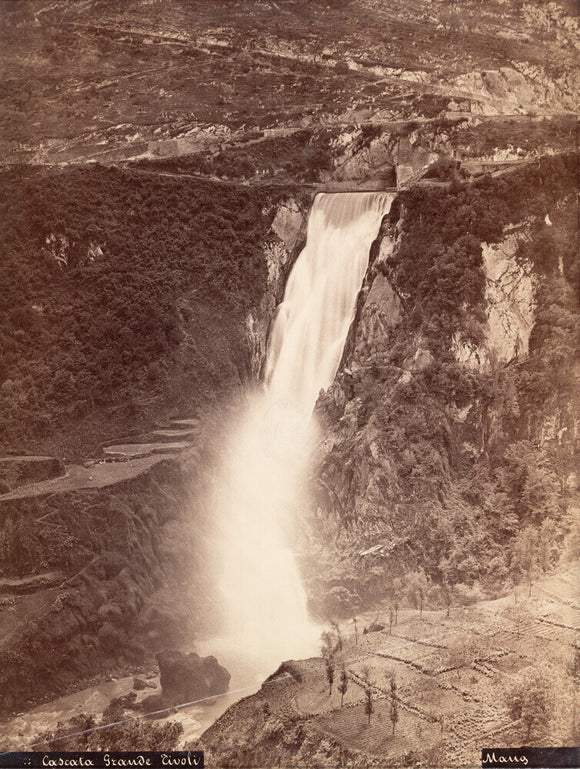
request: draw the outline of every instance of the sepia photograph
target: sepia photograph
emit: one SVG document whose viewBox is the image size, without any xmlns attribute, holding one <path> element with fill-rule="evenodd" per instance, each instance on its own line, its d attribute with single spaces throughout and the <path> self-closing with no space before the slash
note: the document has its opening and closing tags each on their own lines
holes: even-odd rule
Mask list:
<svg viewBox="0 0 580 769">
<path fill-rule="evenodd" d="M 577 767 L 580 735 L 580 286 L 578 182 L 579 19 L 575 0 L 0 0 L 0 769 L 45 766 L 193 766 L 214 769 Z"/>
</svg>

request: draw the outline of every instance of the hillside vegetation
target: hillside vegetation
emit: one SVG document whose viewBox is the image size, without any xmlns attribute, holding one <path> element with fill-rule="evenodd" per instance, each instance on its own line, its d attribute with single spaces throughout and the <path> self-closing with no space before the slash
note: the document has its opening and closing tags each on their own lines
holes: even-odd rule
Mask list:
<svg viewBox="0 0 580 769">
<path fill-rule="evenodd" d="M 433 585 L 433 599 L 443 604 L 497 593 L 549 569 L 563 556 L 565 536 L 571 531 L 576 500 L 574 468 L 577 457 L 575 403 L 578 347 L 578 270 L 576 256 L 575 156 L 549 158 L 505 176 L 466 186 L 457 183 L 450 191 L 415 189 L 400 194 L 390 215 L 396 239 L 391 255 L 375 262 L 373 277 L 386 276 L 400 298 L 403 320 L 393 327 L 381 307 L 364 310 L 377 320 L 373 336 L 359 319 L 337 383 L 319 402 L 318 409 L 329 448 L 321 451 L 321 464 L 314 481 L 316 501 L 310 524 L 324 546 L 328 569 L 322 578 L 317 551 L 312 568 L 312 595 L 327 614 L 347 612 L 387 595 L 396 596 L 413 584 Z M 486 276 L 483 268 L 482 243 L 501 242 L 506 224 L 533 221 L 529 239 L 522 239 L 516 259 L 534 274 L 537 309 L 528 355 L 476 363 L 486 340 Z M 464 363 L 456 353 L 460 348 L 472 350 L 473 363 Z M 374 555 L 360 556 L 360 552 L 376 547 Z M 328 591 L 321 605 L 321 585 Z"/>
<path fill-rule="evenodd" d="M 111 421 L 115 423 L 116 436 L 183 408 L 191 414 L 200 403 L 248 377 L 249 357 L 244 323 L 247 311 L 258 303 L 266 285 L 267 268 L 262 251 L 281 190 L 252 190 L 97 167 L 47 172 L 16 170 L 3 174 L 0 204 L 2 262 L 0 267 L 3 289 L 0 301 L 0 409 L 3 447 L 21 451 L 54 446 L 72 454 L 92 447 L 97 439 L 111 436 Z"/>
</svg>

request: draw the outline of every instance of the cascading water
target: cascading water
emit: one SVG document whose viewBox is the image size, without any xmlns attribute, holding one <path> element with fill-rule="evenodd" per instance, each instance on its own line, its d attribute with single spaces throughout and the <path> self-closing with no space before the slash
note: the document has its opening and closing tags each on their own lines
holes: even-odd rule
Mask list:
<svg viewBox="0 0 580 769">
<path fill-rule="evenodd" d="M 293 269 L 275 319 L 268 350 L 263 391 L 252 395 L 243 419 L 229 444 L 218 499 L 219 550 L 223 567 L 220 584 L 224 605 L 225 636 L 243 658 L 256 660 L 260 673 L 288 658 L 317 654 L 320 631 L 308 617 L 306 596 L 294 555 L 291 549 L 297 509 L 304 500 L 303 487 L 314 437 L 312 411 L 321 389 L 326 389 L 333 381 L 355 310 L 356 298 L 368 265 L 370 248 L 394 196 L 388 193 L 357 193 L 319 194 L 315 199 L 308 223 L 307 242 Z"/>
</svg>

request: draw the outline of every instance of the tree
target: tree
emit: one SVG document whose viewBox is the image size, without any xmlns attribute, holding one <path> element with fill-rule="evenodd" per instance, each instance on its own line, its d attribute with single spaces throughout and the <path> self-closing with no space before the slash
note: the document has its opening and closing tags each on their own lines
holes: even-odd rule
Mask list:
<svg viewBox="0 0 580 769">
<path fill-rule="evenodd" d="M 390 719 L 392 723 L 392 734 L 394 738 L 397 723 L 399 719 L 398 704 L 397 686 L 395 677 L 393 676 L 391 677 L 390 688 L 391 692 L 390 693 L 391 700 L 390 701 Z"/>
<path fill-rule="evenodd" d="M 476 637 L 472 635 L 471 636 L 455 638 L 449 645 L 447 652 L 449 663 L 455 670 L 456 677 L 459 677 L 461 668 L 470 667 L 482 654 L 481 646 Z"/>
<path fill-rule="evenodd" d="M 364 692 L 365 690 L 365 712 L 367 716 L 368 720 L 368 725 L 370 726 L 371 717 L 374 710 L 374 706 L 372 696 L 372 691 L 370 686 L 366 686 Z"/>
<path fill-rule="evenodd" d="M 537 670 L 531 670 L 528 674 L 523 676 L 506 694 L 506 704 L 510 717 L 514 720 L 521 720 L 525 729 L 525 740 L 527 744 L 534 733 L 534 739 L 539 741 L 544 733 L 552 717 L 553 705 L 553 693 L 547 677 Z"/>
<path fill-rule="evenodd" d="M 65 723 L 59 722 L 54 731 L 45 731 L 33 740 L 43 750 L 55 750 L 71 752 L 84 751 L 121 751 L 142 750 L 147 751 L 156 750 L 163 746 L 164 750 L 175 749 L 183 733 L 183 726 L 176 722 L 166 722 L 157 726 L 142 719 L 132 720 L 128 718 L 122 705 L 122 698 L 118 698 L 110 703 L 98 721 L 95 716 L 82 713 L 70 719 Z"/>
<path fill-rule="evenodd" d="M 458 581 L 458 577 L 454 562 L 450 559 L 443 559 L 440 563 L 439 567 L 442 577 L 441 587 L 447 611 L 447 617 L 450 617 L 450 609 L 453 600 L 454 586 Z"/>
<path fill-rule="evenodd" d="M 357 617 L 354 617 L 352 621 L 353 621 L 355 634 L 355 645 L 358 645 L 358 622 Z"/>
<path fill-rule="evenodd" d="M 393 607 L 389 607 L 389 635 L 393 634 L 392 633 L 392 628 L 394 621 L 395 617 L 395 613 Z"/>
<path fill-rule="evenodd" d="M 513 606 L 507 606 L 504 611 L 503 614 L 511 620 L 514 626 L 516 632 L 516 636 L 519 638 L 524 627 L 530 616 L 529 614 L 528 607 L 524 604 L 517 604 Z"/>
<path fill-rule="evenodd" d="M 422 616 L 423 607 L 430 585 L 429 579 L 422 569 L 418 571 L 410 573 L 406 578 L 408 595 L 412 603 L 419 608 L 420 616 Z"/>
<path fill-rule="evenodd" d="M 509 494 L 514 501 L 521 522 L 525 524 L 538 523 L 547 517 L 557 517 L 560 513 L 560 504 L 561 490 L 557 475 L 552 469 L 546 451 L 537 448 L 528 441 L 520 441 L 509 446 L 504 453 L 504 461 L 503 480 Z"/>
<path fill-rule="evenodd" d="M 446 33 L 457 32 L 461 27 L 461 16 L 456 6 L 444 9 L 439 15 L 440 23 L 444 26 Z"/>
<path fill-rule="evenodd" d="M 334 646 L 332 637 L 329 632 L 324 632 L 322 635 L 323 644 L 321 649 L 325 664 L 326 675 L 329 685 L 329 697 L 332 693 L 332 688 L 334 681 L 335 660 L 334 657 Z"/>
<path fill-rule="evenodd" d="M 331 625 L 335 632 L 336 636 L 336 643 L 335 650 L 341 652 L 343 648 L 343 639 L 341 634 L 339 622 L 335 620 L 331 621 Z"/>
<path fill-rule="evenodd" d="M 572 514 L 567 515 L 566 527 L 568 532 L 565 542 L 563 557 L 566 561 L 574 562 L 580 558 L 580 516 Z"/>
<path fill-rule="evenodd" d="M 529 587 L 528 596 L 531 596 L 531 590 L 537 566 L 538 558 L 538 533 L 536 529 L 530 525 L 518 533 L 512 544 L 512 568 L 515 572 L 524 574 Z"/>
<path fill-rule="evenodd" d="M 341 673 L 340 682 L 338 688 L 341 695 L 341 707 L 342 709 L 344 697 L 348 689 L 348 675 L 345 668 L 343 666 Z"/>
<path fill-rule="evenodd" d="M 445 578 L 441 586 L 446 607 L 446 616 L 449 617 L 450 615 L 450 608 L 452 604 L 453 596 L 453 585 Z"/>
<path fill-rule="evenodd" d="M 391 583 L 390 590 L 392 605 L 394 609 L 394 624 L 397 624 L 398 620 L 398 610 L 400 603 L 402 595 L 403 589 L 403 580 L 397 577 L 393 579 Z"/>
<path fill-rule="evenodd" d="M 544 573 L 548 571 L 552 565 L 553 561 L 553 552 L 556 535 L 556 523 L 551 519 L 546 517 L 543 521 L 538 534 L 538 543 L 537 541 L 538 551 L 537 556 L 538 564 Z"/>
<path fill-rule="evenodd" d="M 371 717 L 374 710 L 373 695 L 372 688 L 373 684 L 370 678 L 370 672 L 368 667 L 364 667 L 362 677 L 365 696 L 365 710 L 368 720 L 368 725 L 370 725 Z"/>
<path fill-rule="evenodd" d="M 518 571 L 513 562 L 509 572 L 509 580 L 508 584 L 513 588 L 514 601 L 514 605 L 517 605 L 518 601 L 517 593 L 517 589 L 519 582 L 519 576 Z"/>
<path fill-rule="evenodd" d="M 329 685 L 329 697 L 332 693 L 332 688 L 334 681 L 334 662 L 333 658 L 326 658 L 325 661 L 326 674 Z"/>
</svg>

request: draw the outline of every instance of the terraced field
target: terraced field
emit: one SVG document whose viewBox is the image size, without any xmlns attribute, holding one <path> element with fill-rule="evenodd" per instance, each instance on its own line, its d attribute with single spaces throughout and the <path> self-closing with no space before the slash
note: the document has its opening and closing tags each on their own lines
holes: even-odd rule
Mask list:
<svg viewBox="0 0 580 769">
<path fill-rule="evenodd" d="M 571 743 L 573 729 L 573 688 L 568 672 L 575 645 L 580 642 L 578 631 L 569 622 L 570 607 L 564 601 L 574 599 L 569 575 L 564 573 L 547 578 L 533 587 L 531 597 L 518 603 L 525 620 L 514 623 L 509 611 L 514 596 L 483 602 L 471 607 L 452 609 L 449 619 L 443 611 L 424 611 L 422 620 L 413 610 L 401 610 L 398 624 L 391 629 L 367 633 L 355 639 L 350 623 L 341 628 L 344 648 L 336 653 L 334 682 L 331 694 L 322 658 L 290 663 L 295 674 L 272 679 L 257 695 L 271 718 L 281 719 L 287 730 L 294 724 L 343 751 L 353 759 L 379 766 L 399 766 L 411 756 L 430 765 L 477 766 L 483 746 L 516 744 L 523 739 L 522 724 L 510 718 L 506 705 L 506 692 L 531 670 L 542 669 L 554 686 L 555 704 L 546 740 L 562 745 Z M 206 747 L 218 746 L 226 736 L 218 721 L 206 735 Z M 391 720 L 391 678 L 397 682 L 398 719 L 394 735 Z M 349 681 L 343 704 L 337 687 L 344 666 Z M 231 709 L 227 737 L 235 733 L 235 706 Z M 383 619 L 375 613 L 358 619 L 368 625 Z M 369 721 L 366 691 L 370 689 L 373 708 Z"/>
</svg>

